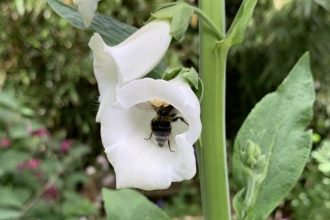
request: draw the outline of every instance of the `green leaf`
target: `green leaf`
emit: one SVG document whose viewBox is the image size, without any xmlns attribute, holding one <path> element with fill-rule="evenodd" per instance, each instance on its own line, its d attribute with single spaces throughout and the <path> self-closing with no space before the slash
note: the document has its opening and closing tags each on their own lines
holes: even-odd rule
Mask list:
<svg viewBox="0 0 330 220">
<path fill-rule="evenodd" d="M 70 149 L 69 154 L 69 155 L 74 157 L 75 158 L 79 158 L 85 155 L 90 152 L 90 148 L 88 146 L 82 145 L 77 145 L 79 146 L 75 146 Z"/>
<path fill-rule="evenodd" d="M 233 22 L 228 31 L 228 32 L 223 40 L 217 43 L 220 44 L 225 43 L 231 47 L 241 43 L 244 39 L 245 31 L 252 16 L 257 0 L 243 0 L 243 1 L 235 17 Z"/>
<path fill-rule="evenodd" d="M 0 106 L 0 113 L 1 111 L 0 118 L 0 122 L 3 122 L 7 124 L 11 123 L 16 122 L 20 119 L 20 114 L 18 112 L 4 108 Z"/>
<path fill-rule="evenodd" d="M 329 12 L 330 12 L 330 4 L 329 0 L 313 0 L 322 7 Z"/>
<path fill-rule="evenodd" d="M 18 124 L 14 126 L 9 130 L 9 135 L 11 139 L 16 139 L 29 137 L 30 135 L 30 133 L 26 127 L 26 125 L 24 124 Z"/>
<path fill-rule="evenodd" d="M 0 206 L 0 220 L 6 220 L 19 217 L 20 215 L 20 214 L 19 210 L 8 209 L 2 208 Z"/>
<path fill-rule="evenodd" d="M 237 218 L 237 219 L 241 219 L 243 217 L 241 216 L 243 209 L 243 201 L 242 196 L 245 190 L 245 188 L 242 189 L 238 192 L 236 194 L 233 199 L 233 207 L 235 211 Z"/>
<path fill-rule="evenodd" d="M 86 198 L 83 197 L 73 192 L 69 191 L 65 191 L 64 193 L 65 201 L 62 208 L 63 210 L 63 214 L 67 217 L 77 217 L 74 219 L 76 219 L 82 216 L 95 215 L 98 213 L 98 209 L 94 203 Z"/>
<path fill-rule="evenodd" d="M 78 11 L 78 10 L 60 1 L 56 0 L 47 0 L 47 2 L 52 9 L 60 16 L 68 21 L 73 26 L 82 30 L 88 30 L 99 33 L 106 44 L 110 46 L 113 46 L 118 44 L 125 40 L 137 30 L 135 27 L 122 23 L 114 19 L 96 13 L 93 20 L 91 24 L 88 28 L 85 27 L 82 16 Z M 166 67 L 162 61 L 161 63 L 156 66 L 155 69 L 150 72 L 146 77 L 155 78 L 161 78 L 162 75 Z"/>
<path fill-rule="evenodd" d="M 312 130 L 305 130 L 312 118 L 313 113 L 312 108 L 315 96 L 312 74 L 309 65 L 309 54 L 305 53 L 300 59 L 284 81 L 278 88 L 277 91 L 267 95 L 256 105 L 247 118 L 240 129 L 234 144 L 233 172 L 234 178 L 240 188 L 246 187 L 246 180 L 244 176 L 240 155 L 241 148 L 244 146 L 247 140 L 251 140 L 259 145 L 261 150 L 261 154 L 266 156 L 266 166 L 263 172 L 265 178 L 261 184 L 258 192 L 255 196 L 255 200 L 254 213 L 258 219 L 265 219 L 269 214 L 289 192 L 299 177 L 307 161 L 312 143 Z"/>
<path fill-rule="evenodd" d="M 15 149 L 10 149 L 0 154 L 0 165 L 1 169 L 5 170 L 5 172 L 16 171 L 17 169 L 18 164 L 19 164 L 22 162 L 24 162 L 31 158 L 29 154 L 14 150 Z"/>
<path fill-rule="evenodd" d="M 154 204 L 147 200 L 144 196 L 137 192 L 131 189 L 111 190 L 103 188 L 102 193 L 103 198 L 107 215 L 107 219 L 125 220 L 130 219 L 141 220 L 145 220 L 149 219 L 150 220 L 154 219 L 161 220 L 169 220 L 170 218 L 161 210 Z"/>
<path fill-rule="evenodd" d="M 6 106 L 7 107 L 13 110 L 16 110 L 18 107 L 18 103 L 16 101 L 14 96 L 10 93 L 3 91 L 1 91 L 0 94 L 0 105 Z"/>
<path fill-rule="evenodd" d="M 21 188 L 13 188 L 15 189 L 8 187 L 1 187 L 0 190 L 0 196 L 1 194 L 0 201 L 0 206 L 3 207 L 10 207 L 21 208 L 27 201 L 31 195 L 31 194 L 27 189 Z"/>
</svg>

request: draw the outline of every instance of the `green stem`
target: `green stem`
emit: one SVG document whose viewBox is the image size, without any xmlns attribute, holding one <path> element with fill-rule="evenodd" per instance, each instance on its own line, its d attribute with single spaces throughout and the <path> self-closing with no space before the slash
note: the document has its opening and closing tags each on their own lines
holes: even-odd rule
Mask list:
<svg viewBox="0 0 330 220">
<path fill-rule="evenodd" d="M 227 53 L 229 48 L 225 45 L 216 48 L 215 43 L 220 39 L 214 34 L 214 30 L 204 23 L 200 22 L 200 72 L 205 87 L 204 94 L 204 98 L 202 104 L 202 118 L 203 128 L 202 135 L 203 145 L 199 163 L 202 163 L 202 167 L 200 167 L 201 177 L 201 190 L 205 197 L 203 201 L 203 209 L 205 220 L 231 220 L 229 190 L 226 151 L 225 120 L 225 77 Z M 225 33 L 225 20 L 224 0 L 206 0 L 201 2 L 201 8 L 208 17 Z"/>
<path fill-rule="evenodd" d="M 222 40 L 224 38 L 224 34 L 223 33 L 212 21 L 203 11 L 198 8 L 194 7 L 192 7 L 195 14 L 196 14 L 201 18 L 202 18 L 204 22 L 208 24 L 212 30 L 216 33 L 219 39 L 217 40 Z"/>
<path fill-rule="evenodd" d="M 197 158 L 199 170 L 198 171 L 201 185 L 204 179 L 204 174 L 203 170 L 204 170 L 202 151 L 202 140 L 200 136 L 198 140 L 196 143 Z M 205 188 L 203 187 L 201 187 L 202 204 L 204 204 L 205 206 L 206 203 Z"/>
<path fill-rule="evenodd" d="M 257 174 L 253 174 L 252 177 L 250 177 L 248 181 L 247 194 L 246 192 L 245 202 L 248 209 L 249 209 L 250 205 L 251 206 L 253 198 L 254 191 L 256 182 L 255 181 L 255 175 Z"/>
</svg>

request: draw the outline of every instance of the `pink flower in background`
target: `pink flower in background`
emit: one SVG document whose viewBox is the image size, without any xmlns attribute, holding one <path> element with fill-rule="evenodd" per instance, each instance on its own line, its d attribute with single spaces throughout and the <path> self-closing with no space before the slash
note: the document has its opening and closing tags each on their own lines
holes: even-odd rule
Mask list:
<svg viewBox="0 0 330 220">
<path fill-rule="evenodd" d="M 43 196 L 44 199 L 49 200 L 53 200 L 57 198 L 59 194 L 57 188 L 53 185 L 48 185 L 46 188 L 46 190 Z"/>
<path fill-rule="evenodd" d="M 42 162 L 38 159 L 32 159 L 27 162 L 27 167 L 32 169 L 36 169 L 41 163 Z"/>
<path fill-rule="evenodd" d="M 41 163 L 42 162 L 38 159 L 30 159 L 29 161 L 20 163 L 17 168 L 19 169 L 17 170 L 22 170 L 27 168 L 32 169 L 36 169 Z"/>
<path fill-rule="evenodd" d="M 42 128 L 34 131 L 32 131 L 32 135 L 35 136 L 42 136 L 47 134 L 48 132 L 46 128 Z"/>
<path fill-rule="evenodd" d="M 36 136 L 44 140 L 46 140 L 50 139 L 51 136 L 50 133 L 47 128 L 42 128 L 31 132 L 32 136 Z"/>
<path fill-rule="evenodd" d="M 60 151 L 62 152 L 66 152 L 70 149 L 72 144 L 72 140 L 67 139 L 63 141 L 62 141 L 60 145 Z"/>
<path fill-rule="evenodd" d="M 5 138 L 1 140 L 0 141 L 0 146 L 3 148 L 8 148 L 9 147 L 11 143 L 10 139 L 6 138 Z"/>
</svg>

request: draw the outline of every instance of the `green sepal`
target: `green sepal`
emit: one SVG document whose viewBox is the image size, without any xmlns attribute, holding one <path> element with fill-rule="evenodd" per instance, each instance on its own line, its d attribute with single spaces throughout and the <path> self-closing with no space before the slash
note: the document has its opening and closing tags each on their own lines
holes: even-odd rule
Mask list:
<svg viewBox="0 0 330 220">
<path fill-rule="evenodd" d="M 191 85 L 192 83 L 192 86 L 190 87 L 197 89 L 198 91 L 198 77 L 199 79 L 197 71 L 193 68 L 189 69 L 188 68 L 184 68 L 182 72 L 183 77 L 188 80 Z"/>
<path fill-rule="evenodd" d="M 180 74 L 182 70 L 181 66 L 180 68 L 170 69 L 172 70 L 166 70 L 163 75 L 162 79 L 168 81 L 174 79 L 178 74 L 179 76 L 179 72 Z"/>
<path fill-rule="evenodd" d="M 156 19 L 170 19 L 171 25 L 170 33 L 173 37 L 175 40 L 180 41 L 183 37 L 189 26 L 193 15 L 193 8 L 189 5 L 185 3 L 179 2 L 181 3 L 174 3 L 162 5 L 158 8 L 157 8 L 155 13 L 151 14 L 151 18 L 147 21 L 149 22 Z"/>
<path fill-rule="evenodd" d="M 203 98 L 204 92 L 204 85 L 201 79 L 202 78 L 198 78 L 198 89 L 194 88 L 196 87 L 192 88 L 192 89 L 195 94 L 199 100 L 200 104 L 201 103 Z"/>
<path fill-rule="evenodd" d="M 162 79 L 168 81 L 173 79 L 179 75 L 180 74 L 182 74 L 183 78 L 186 79 L 193 91 L 199 100 L 201 103 L 201 101 L 203 97 L 204 88 L 202 80 L 199 77 L 199 75 L 197 71 L 193 68 L 186 68 L 180 67 L 178 68 L 173 69 L 169 70 L 166 70 L 163 75 Z"/>
</svg>

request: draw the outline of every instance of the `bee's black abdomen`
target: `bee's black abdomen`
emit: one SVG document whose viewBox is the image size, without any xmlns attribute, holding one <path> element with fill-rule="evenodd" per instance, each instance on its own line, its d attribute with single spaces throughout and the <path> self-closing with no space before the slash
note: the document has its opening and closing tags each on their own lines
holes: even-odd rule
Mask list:
<svg viewBox="0 0 330 220">
<path fill-rule="evenodd" d="M 171 132 L 171 122 L 163 120 L 152 120 L 151 126 L 153 133 L 154 136 L 156 141 L 158 142 L 159 146 L 162 146 L 166 143 Z"/>
</svg>

